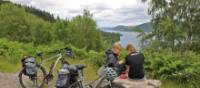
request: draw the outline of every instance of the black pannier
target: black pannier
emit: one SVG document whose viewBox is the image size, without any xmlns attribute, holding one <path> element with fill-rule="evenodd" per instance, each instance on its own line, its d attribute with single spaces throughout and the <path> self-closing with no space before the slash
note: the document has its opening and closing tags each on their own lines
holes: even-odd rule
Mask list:
<svg viewBox="0 0 200 88">
<path fill-rule="evenodd" d="M 22 62 L 24 69 L 24 74 L 29 76 L 33 76 L 36 75 L 37 71 L 37 65 L 34 57 L 30 56 L 29 57 L 25 57 L 22 61 Z"/>
<path fill-rule="evenodd" d="M 59 71 L 57 80 L 56 85 L 57 88 L 67 88 L 72 84 L 77 81 L 77 77 L 79 76 L 79 72 L 77 72 L 85 67 L 83 66 L 77 65 L 73 65 L 63 64 L 60 70 Z"/>
<path fill-rule="evenodd" d="M 69 73 L 70 73 L 68 69 L 68 65 L 67 64 L 63 64 L 60 70 L 59 71 L 57 80 L 56 85 L 57 88 L 62 88 L 66 87 L 69 81 Z"/>
</svg>

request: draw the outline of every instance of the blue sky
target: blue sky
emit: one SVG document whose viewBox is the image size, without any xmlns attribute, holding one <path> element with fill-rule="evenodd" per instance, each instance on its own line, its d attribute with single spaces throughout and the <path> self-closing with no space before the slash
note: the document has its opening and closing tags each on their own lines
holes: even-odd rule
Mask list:
<svg viewBox="0 0 200 88">
<path fill-rule="evenodd" d="M 139 0 L 11 0 L 12 2 L 21 4 L 35 7 L 39 9 L 44 10 L 53 14 L 56 16 L 60 16 L 62 18 L 66 18 L 70 19 L 79 14 L 82 14 L 83 9 L 89 9 L 93 14 L 93 18 L 97 21 L 97 25 L 100 27 L 112 27 L 118 25 L 137 25 L 142 23 L 149 22 L 151 18 L 148 14 L 147 9 L 148 9 L 148 5 L 147 3 L 143 3 Z"/>
</svg>

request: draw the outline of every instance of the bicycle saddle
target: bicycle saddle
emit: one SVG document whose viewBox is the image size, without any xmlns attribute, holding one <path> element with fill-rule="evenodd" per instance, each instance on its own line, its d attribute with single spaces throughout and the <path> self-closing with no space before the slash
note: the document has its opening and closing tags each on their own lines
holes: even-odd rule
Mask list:
<svg viewBox="0 0 200 88">
<path fill-rule="evenodd" d="M 83 69 L 87 67 L 84 65 L 76 65 L 76 67 L 78 70 L 82 70 Z"/>
</svg>

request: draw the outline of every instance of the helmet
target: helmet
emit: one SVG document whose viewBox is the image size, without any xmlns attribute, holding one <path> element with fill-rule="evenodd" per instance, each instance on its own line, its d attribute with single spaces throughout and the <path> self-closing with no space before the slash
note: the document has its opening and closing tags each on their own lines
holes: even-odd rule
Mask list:
<svg viewBox="0 0 200 88">
<path fill-rule="evenodd" d="M 112 68 L 111 67 L 107 67 L 106 70 L 106 79 L 110 80 L 114 80 L 117 76 L 117 72 Z"/>
</svg>

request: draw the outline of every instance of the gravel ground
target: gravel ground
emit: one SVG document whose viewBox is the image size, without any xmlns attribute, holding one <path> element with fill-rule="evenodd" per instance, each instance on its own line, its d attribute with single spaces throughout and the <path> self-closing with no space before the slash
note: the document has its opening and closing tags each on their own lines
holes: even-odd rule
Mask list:
<svg viewBox="0 0 200 88">
<path fill-rule="evenodd" d="M 18 80 L 18 73 L 14 74 L 6 73 L 0 73 L 0 88 L 21 88 L 21 87 Z M 53 80 L 52 83 L 51 81 L 47 87 L 44 88 L 55 88 L 53 82 L 54 84 Z"/>
<path fill-rule="evenodd" d="M 18 75 L 16 74 L 2 73 L 0 73 L 0 88 L 20 88 L 20 86 L 18 80 Z"/>
</svg>

